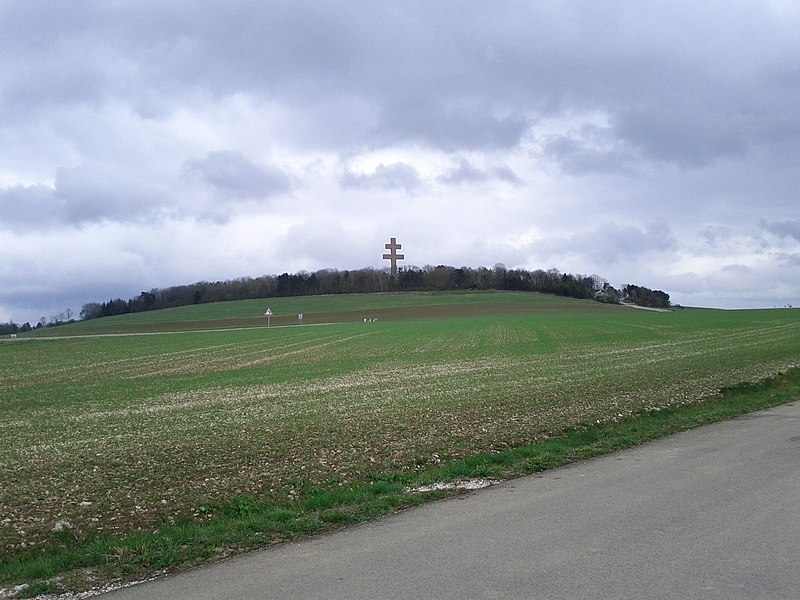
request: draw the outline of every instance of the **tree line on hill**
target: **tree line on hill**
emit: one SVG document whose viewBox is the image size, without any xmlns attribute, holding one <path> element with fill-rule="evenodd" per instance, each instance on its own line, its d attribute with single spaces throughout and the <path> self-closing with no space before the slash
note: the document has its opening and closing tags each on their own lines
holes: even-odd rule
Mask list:
<svg viewBox="0 0 800 600">
<path fill-rule="evenodd" d="M 6 335 L 10 334 L 23 333 L 44 328 L 62 325 L 77 322 L 73 315 L 73 311 L 69 308 L 56 315 L 52 315 L 49 319 L 43 315 L 33 326 L 28 321 L 22 324 L 18 324 L 11 321 L 7 323 L 0 323 L 0 335 Z"/>
<path fill-rule="evenodd" d="M 492 268 L 453 267 L 449 266 L 401 267 L 393 278 L 387 269 L 366 268 L 357 270 L 324 269 L 313 273 L 301 272 L 295 274 L 267 275 L 254 278 L 246 277 L 223 281 L 196 283 L 146 291 L 133 298 L 126 300 L 119 298 L 100 303 L 94 302 L 84 304 L 79 317 L 85 320 L 115 315 L 222 301 L 311 295 L 414 291 L 498 290 L 539 292 L 580 299 L 589 299 L 611 303 L 629 302 L 646 307 L 665 308 L 670 306 L 669 295 L 664 292 L 629 284 L 618 290 L 598 275 L 585 276 L 562 273 L 556 269 L 542 270 L 507 269 L 504 265 L 499 264 Z"/>
</svg>

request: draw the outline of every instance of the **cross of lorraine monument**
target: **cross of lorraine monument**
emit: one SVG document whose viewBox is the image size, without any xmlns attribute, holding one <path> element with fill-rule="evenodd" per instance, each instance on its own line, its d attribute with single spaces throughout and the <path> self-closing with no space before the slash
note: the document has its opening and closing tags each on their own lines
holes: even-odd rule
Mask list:
<svg viewBox="0 0 800 600">
<path fill-rule="evenodd" d="M 390 243 L 385 244 L 385 248 L 391 252 L 387 253 L 383 253 L 383 259 L 390 260 L 391 266 L 391 276 L 396 278 L 397 270 L 397 261 L 405 259 L 403 254 L 397 254 L 397 250 L 401 249 L 402 245 L 397 243 L 395 237 L 390 237 Z"/>
</svg>

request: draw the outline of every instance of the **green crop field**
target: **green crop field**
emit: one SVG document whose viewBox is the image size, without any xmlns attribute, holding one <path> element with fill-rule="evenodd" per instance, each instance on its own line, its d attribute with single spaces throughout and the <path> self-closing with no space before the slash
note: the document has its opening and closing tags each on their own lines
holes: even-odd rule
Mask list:
<svg viewBox="0 0 800 600">
<path fill-rule="evenodd" d="M 168 525 L 214 519 L 214 508 L 234 499 L 281 504 L 301 500 L 308 491 L 372 481 L 390 474 L 412 474 L 480 453 L 496 452 L 560 435 L 567 428 L 596 423 L 612 423 L 632 415 L 717 398 L 721 389 L 774 376 L 800 365 L 800 313 L 796 310 L 729 311 L 689 309 L 658 312 L 522 293 L 445 293 L 288 298 L 203 305 L 89 321 L 0 342 L 0 557 L 6 565 L 25 564 L 54 552 L 138 532 L 152 532 Z M 20 580 L 11 567 L 0 575 L 0 585 Z M 268 304 L 275 314 L 268 329 L 262 314 Z M 108 550 L 107 562 L 134 559 Z"/>
</svg>

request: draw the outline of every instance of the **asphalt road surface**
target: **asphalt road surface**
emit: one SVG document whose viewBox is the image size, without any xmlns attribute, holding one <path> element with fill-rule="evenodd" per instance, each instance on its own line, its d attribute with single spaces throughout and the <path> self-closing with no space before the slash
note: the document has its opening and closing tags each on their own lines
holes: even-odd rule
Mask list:
<svg viewBox="0 0 800 600">
<path fill-rule="evenodd" d="M 206 567 L 110 593 L 106 600 L 169 600 L 327 599 L 682 599 L 800 599 L 800 402 L 782 407 L 680 434 L 629 451 L 497 485 L 456 499 L 433 503 L 347 530 L 257 552 Z"/>
</svg>

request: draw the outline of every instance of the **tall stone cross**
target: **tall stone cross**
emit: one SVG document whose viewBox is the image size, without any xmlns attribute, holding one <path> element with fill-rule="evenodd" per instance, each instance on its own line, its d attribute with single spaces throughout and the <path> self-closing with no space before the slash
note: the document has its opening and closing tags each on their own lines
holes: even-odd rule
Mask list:
<svg viewBox="0 0 800 600">
<path fill-rule="evenodd" d="M 395 237 L 390 238 L 390 243 L 385 244 L 385 248 L 391 252 L 383 254 L 383 258 L 391 261 L 391 276 L 395 278 L 397 271 L 397 261 L 405 259 L 403 254 L 397 254 L 397 250 L 401 249 L 402 245 L 397 243 Z"/>
</svg>

